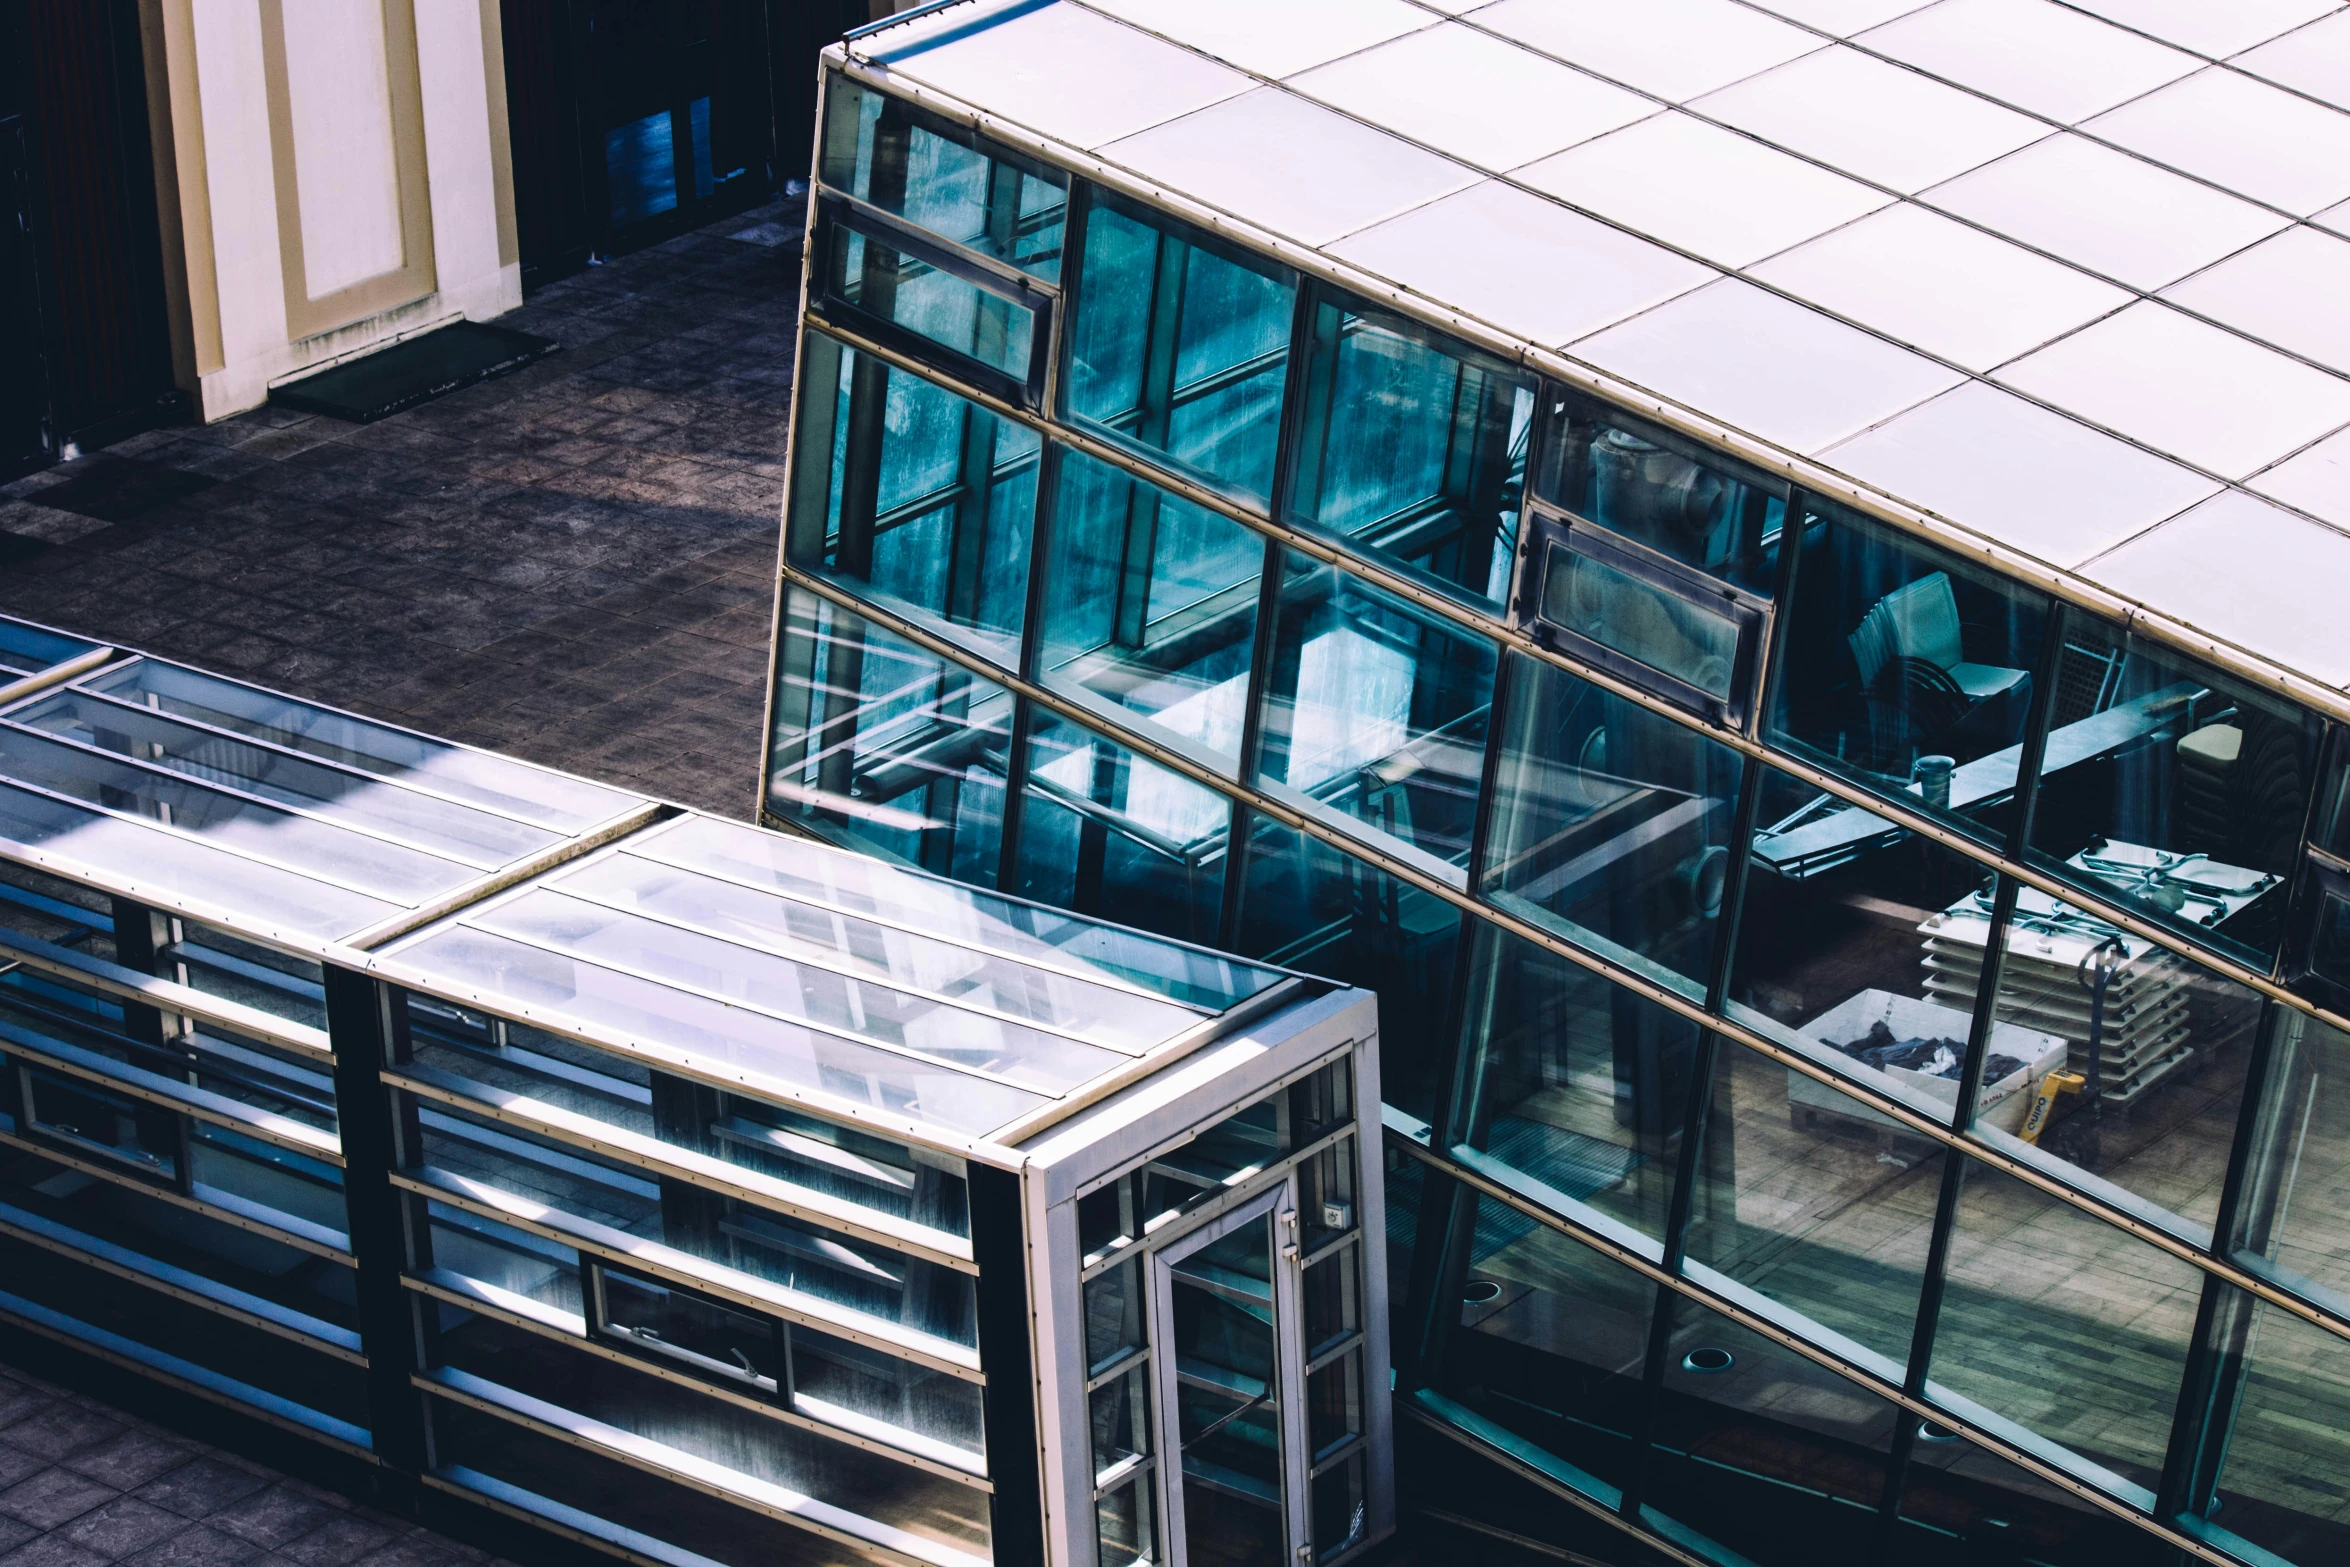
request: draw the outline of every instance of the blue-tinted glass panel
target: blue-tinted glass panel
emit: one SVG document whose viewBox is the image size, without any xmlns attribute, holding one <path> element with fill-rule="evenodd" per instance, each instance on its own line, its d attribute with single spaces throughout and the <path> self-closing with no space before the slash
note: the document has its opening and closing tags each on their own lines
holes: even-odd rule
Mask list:
<svg viewBox="0 0 2350 1567">
<path fill-rule="evenodd" d="M 1293 552 L 1286 555 L 1271 667 L 1267 673 L 1258 781 L 1269 789 L 1458 885 L 1463 885 L 1480 792 L 1498 649 L 1344 572 Z"/>
<path fill-rule="evenodd" d="M 1035 715 L 1028 745 L 1028 781 L 1021 807 L 1017 861 L 1017 894 L 1183 940 L 1212 945 L 1216 937 L 1232 810 L 1227 798 L 1085 728 L 1040 712 Z"/>
<path fill-rule="evenodd" d="M 912 255 L 885 240 L 840 224 L 830 229 L 825 283 L 833 297 L 913 332 L 1023 383 L 1029 379 L 1032 355 L 1038 350 L 1036 313 L 995 290 L 987 289 Z"/>
<path fill-rule="evenodd" d="M 2017 767 L 2048 615 L 2045 599 L 1839 508 L 1806 500 L 1797 583 L 1779 640 L 1772 737 L 1864 784 L 1947 819 L 1965 832 L 1998 841 L 2011 821 Z"/>
<path fill-rule="evenodd" d="M 834 841 L 982 885 L 994 885 L 1000 861 L 1004 789 L 1009 756 L 1012 698 L 1002 688 L 804 590 L 787 589 L 778 638 L 765 808 L 771 815 L 803 821 Z"/>
<path fill-rule="evenodd" d="M 1073 450 L 1056 454 L 1055 506 L 1046 556 L 1038 678 L 1163 745 L 1189 752 L 1229 773 L 1237 773 L 1267 542 L 1261 535 Z"/>
<path fill-rule="evenodd" d="M 1898 1131 L 1847 1096 L 1733 1041 L 1720 1043 L 1704 1144 L 1697 1168 L 1687 1253 L 1692 1274 L 1771 1315 L 1809 1340 L 1857 1344 L 1871 1370 L 1897 1382 L 1908 1359 L 1945 1159 L 1936 1144 Z"/>
<path fill-rule="evenodd" d="M 2081 614 L 2066 617 L 2059 679 L 2033 823 L 2032 857 L 2053 873 L 2260 969 L 2268 969 L 2281 941 L 2288 875 L 2297 862 L 2302 826 L 2316 772 L 2321 726 L 2303 709 Z"/>
<path fill-rule="evenodd" d="M 1292 326 L 1295 281 L 1287 271 L 1208 245 L 1189 230 L 1124 206 L 1097 191 L 1087 214 L 1062 397 L 1065 415 L 1142 447 L 1260 507 L 1270 500 Z"/>
<path fill-rule="evenodd" d="M 1462 1044 L 1463 1064 L 1452 1139 L 1534 1196 L 1588 1222 L 1614 1223 L 1636 1244 L 1658 1250 L 1688 1108 L 1698 1031 L 1694 1024 L 1526 940 L 1478 921 L 1471 955 Z"/>
<path fill-rule="evenodd" d="M 2053 1567 L 2176 1567 L 2178 1553 L 2140 1529 L 2026 1469 L 1977 1446 L 1940 1424 L 1920 1421 L 1899 1504 L 1895 1547 L 1886 1559 L 1920 1567 L 1974 1567 L 1981 1562 L 2027 1562 Z"/>
<path fill-rule="evenodd" d="M 0 684 L 24 677 L 94 650 L 95 644 L 49 631 L 20 622 L 0 618 Z"/>
<path fill-rule="evenodd" d="M 1475 601 L 1498 608 L 1507 595 L 1522 507 L 1526 464 L 1537 394 L 1533 376 L 1342 295 L 1316 300 L 1300 451 L 1290 510 L 1298 520 L 1345 539 L 1357 551 L 1425 576 Z"/>
<path fill-rule="evenodd" d="M 1241 952 L 1379 993 L 1381 1099 L 1425 1121 L 1433 1114 L 1435 1083 L 1453 988 L 1461 914 L 1456 906 L 1325 843 L 1253 812 L 1248 818 L 1246 866 L 1236 943 Z"/>
<path fill-rule="evenodd" d="M 1762 1567 L 1813 1567 L 1815 1563 L 1877 1562 L 1877 1520 L 1900 1410 L 1891 1402 L 1689 1299 L 1675 1301 L 1644 1488 L 1645 1512 L 1670 1518 Z M 1788 1529 L 1784 1498 L 1797 1485 L 1810 1494 L 1800 1529 Z"/>
<path fill-rule="evenodd" d="M 2239 1261 L 2350 1318 L 2350 1096 L 2341 1086 L 2350 1082 L 2350 1036 L 2301 1012 L 2279 1006 L 2270 1025 L 2274 1034 L 2241 1206 L 2230 1248 Z"/>
<path fill-rule="evenodd" d="M 1641 1424 L 1643 1366 L 1657 1288 L 1648 1279 L 1491 1197 L 1474 1197 L 1467 1266 L 1458 1299 L 1438 1302 L 1437 1310 L 1452 1318 L 1432 1381 L 1437 1390 L 1607 1487 L 1622 1488 L 1631 1482 Z"/>
<path fill-rule="evenodd" d="M 1783 486 L 1723 456 L 1572 393 L 1560 393 L 1553 405 L 1537 490 L 1542 498 L 1662 555 L 1757 595 L 1774 593 L 1780 540 L 1786 512 Z"/>
<path fill-rule="evenodd" d="M 793 565 L 837 579 L 851 590 L 932 627 L 995 663 L 1016 664 L 1025 606 L 1040 443 L 1035 433 L 996 416 L 957 394 L 811 332 L 806 335 L 794 491 L 786 542 Z"/>
<path fill-rule="evenodd" d="M 819 174 L 823 182 L 950 240 L 1051 282 L 1058 278 L 1066 204 L 1066 174 L 1023 157 L 912 106 L 835 74 L 828 78 L 826 127 Z"/>
<path fill-rule="evenodd" d="M 2222 1444 L 2210 1438 L 2219 1454 L 2217 1485 L 2202 1518 L 2226 1534 L 2215 1542 L 2246 1555 L 2238 1541 L 2308 1567 L 2350 1559 L 2350 1501 L 2339 1482 L 2350 1470 L 2350 1355 L 2342 1338 L 2234 1289 L 2214 1323 L 2214 1349 L 2222 1355 L 2220 1411 L 2233 1410 L 2233 1423 Z"/>
<path fill-rule="evenodd" d="M 2194 1267 L 2015 1178 L 1969 1160 L 1963 1178 L 1927 1395 L 2097 1486 L 2145 1507 L 2161 1474 L 2204 1275 Z"/>
<path fill-rule="evenodd" d="M 1729 845 L 1743 765 L 1737 752 L 1546 662 L 1516 653 L 1509 656 L 1507 715 L 1494 786 L 1493 818 L 1480 877 L 1480 891 L 1509 910 L 1596 944 L 1695 995 L 1703 995 L 1713 963 L 1731 854 Z"/>
</svg>

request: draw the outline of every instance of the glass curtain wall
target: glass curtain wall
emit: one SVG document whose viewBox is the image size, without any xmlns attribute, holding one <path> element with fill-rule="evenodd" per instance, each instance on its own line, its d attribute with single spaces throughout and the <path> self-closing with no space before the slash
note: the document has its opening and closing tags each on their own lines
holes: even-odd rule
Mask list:
<svg viewBox="0 0 2350 1567">
<path fill-rule="evenodd" d="M 2319 1563 L 2344 1520 L 2286 1470 L 2277 1432 L 2333 1395 L 2287 1371 L 2350 1343 L 2350 1139 L 2336 1088 L 2347 1037 L 2307 1009 L 2350 994 L 2329 919 L 2350 930 L 2350 771 L 2325 721 L 2279 696 L 1708 448 L 1072 176 L 1049 331 L 1056 381 L 1034 413 L 991 413 L 959 345 L 907 349 L 873 393 L 975 419 L 998 420 L 990 483 L 1017 494 L 1028 554 L 930 551 L 929 569 L 965 586 L 911 592 L 804 549 L 790 554 L 767 811 L 957 875 L 1374 987 L 1381 993 L 1400 1397 L 1659 1541 L 1776 1562 L 1801 1538 L 1824 1560 L 2138 1562 L 2188 1540 Z M 856 754 L 928 756 L 884 715 L 953 687 L 963 740 L 885 830 L 846 784 L 811 785 L 823 714 L 865 710 Z M 913 470 L 841 436 L 840 402 L 803 406 L 792 537 L 816 539 L 843 494 Z M 843 611 L 815 583 L 868 606 L 867 644 L 903 646 L 903 679 L 818 672 Z M 965 221 L 935 220 L 932 236 L 1012 266 Z M 851 358 L 814 327 L 811 366 Z"/>
</svg>

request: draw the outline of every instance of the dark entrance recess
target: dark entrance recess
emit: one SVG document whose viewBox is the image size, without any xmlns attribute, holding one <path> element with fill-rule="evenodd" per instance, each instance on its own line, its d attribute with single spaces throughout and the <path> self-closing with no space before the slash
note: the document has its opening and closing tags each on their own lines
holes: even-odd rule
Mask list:
<svg viewBox="0 0 2350 1567">
<path fill-rule="evenodd" d="M 502 16 L 520 256 L 526 287 L 755 205 L 808 169 L 817 52 L 870 14 L 869 0 L 504 0 Z"/>
<path fill-rule="evenodd" d="M 67 446 L 94 447 L 183 415 L 184 400 L 174 385 L 137 0 L 0 0 L 0 480 L 54 461 Z"/>
</svg>

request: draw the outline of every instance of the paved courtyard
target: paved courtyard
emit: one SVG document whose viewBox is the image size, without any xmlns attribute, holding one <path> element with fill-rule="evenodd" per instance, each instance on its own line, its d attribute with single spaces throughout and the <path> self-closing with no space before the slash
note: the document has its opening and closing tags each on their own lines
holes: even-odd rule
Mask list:
<svg viewBox="0 0 2350 1567">
<path fill-rule="evenodd" d="M 797 301 L 798 202 L 732 219 L 545 287 L 500 322 L 556 340 L 561 351 L 518 373 L 365 426 L 267 408 L 210 426 L 156 431 L 0 488 L 0 610 L 733 815 L 752 811 Z"/>
</svg>

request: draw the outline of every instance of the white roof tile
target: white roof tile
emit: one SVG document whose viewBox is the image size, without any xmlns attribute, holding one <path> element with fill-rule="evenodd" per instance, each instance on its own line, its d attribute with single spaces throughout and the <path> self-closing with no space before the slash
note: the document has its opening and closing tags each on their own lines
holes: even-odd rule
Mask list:
<svg viewBox="0 0 2350 1567">
<path fill-rule="evenodd" d="M 1436 18 L 1405 0 L 1086 0 L 1092 7 L 1261 75 L 1283 77 L 1431 24 Z"/>
<path fill-rule="evenodd" d="M 1105 147 L 1103 154 L 1174 189 L 1214 203 L 1235 215 L 1310 245 L 1320 245 L 1472 184 L 1473 171 L 1279 89 L 1263 88 Z"/>
<path fill-rule="evenodd" d="M 2331 436 L 2247 481 L 2250 487 L 2334 524 L 2350 528 L 2350 429 Z"/>
<path fill-rule="evenodd" d="M 1573 345 L 1574 357 L 1792 451 L 1814 452 L 1950 388 L 1962 378 L 1954 371 L 1740 280 L 1727 278 Z"/>
<path fill-rule="evenodd" d="M 1691 103 L 1691 109 L 1803 155 L 1907 194 L 1946 180 L 2051 134 L 2045 123 L 1842 45 L 1811 55 Z"/>
<path fill-rule="evenodd" d="M 2350 682 L 2350 640 L 2340 633 L 2341 583 L 2350 580 L 2350 537 L 2240 492 L 2227 492 L 2117 549 L 2096 561 L 2092 575 L 2102 584 L 2220 638 L 2269 657 L 2329 684 Z"/>
<path fill-rule="evenodd" d="M 1091 148 L 1246 91 L 1255 84 L 1244 75 L 1072 5 L 1059 4 L 1012 14 L 992 25 L 924 29 L 908 40 L 887 32 L 872 40 L 875 57 L 893 70 L 1081 148 Z M 1083 70 L 1068 69 L 1077 59 L 1086 63 Z"/>
<path fill-rule="evenodd" d="M 2079 9 L 2101 15 L 2121 25 L 2210 56 L 2224 59 L 2338 9 L 2342 0 L 2071 0 Z"/>
<path fill-rule="evenodd" d="M 2195 71 L 2203 62 L 2197 57 L 2121 29 L 2050 0 L 1945 0 L 1862 35 L 1854 42 L 2004 102 L 2070 124 Z"/>
<path fill-rule="evenodd" d="M 1823 38 L 1731 0 L 1642 0 L 1629 6 L 1618 0 L 1503 0 L 1472 12 L 1471 21 L 1637 89 L 1678 103 L 1775 66 L 1826 44 Z"/>
<path fill-rule="evenodd" d="M 2164 291 L 2164 298 L 2323 364 L 2350 374 L 2350 241 L 2299 225 Z"/>
<path fill-rule="evenodd" d="M 1518 45 L 1449 21 L 1361 52 L 1289 79 L 1294 89 L 1483 168 L 1504 172 L 1660 111 L 1657 103 Z"/>
<path fill-rule="evenodd" d="M 2078 422 L 1980 382 L 1971 382 L 1821 454 L 1824 464 L 1904 498 L 1995 540 L 2060 566 L 2074 567 L 2220 490 L 2216 482 Z"/>
<path fill-rule="evenodd" d="M 2283 36 L 2237 57 L 2232 63 L 2244 70 L 2343 108 L 2350 108 L 2350 11 L 2344 11 Z"/>
<path fill-rule="evenodd" d="M 2303 217 L 2350 197 L 2350 114 L 2318 104 L 2232 70 L 2212 67 L 2083 124 L 2083 132 Z"/>
<path fill-rule="evenodd" d="M 2133 294 L 1950 218 L 1904 203 L 1866 217 L 1750 269 L 1750 275 L 1933 354 L 1981 372 L 2130 302 Z"/>
<path fill-rule="evenodd" d="M 1761 0 L 1762 8 L 1785 18 L 1839 37 L 1847 37 L 1921 8 L 1932 0 Z"/>
<path fill-rule="evenodd" d="M 2287 220 L 2250 203 L 2075 135 L 2056 136 L 1922 194 L 1920 200 L 2140 289 L 2158 289 L 2284 228 Z"/>
<path fill-rule="evenodd" d="M 1328 249 L 1368 270 L 1546 346 L 1561 345 L 1706 283 L 1719 274 L 1678 254 L 1506 184 L 1488 181 L 1342 240 Z"/>
<path fill-rule="evenodd" d="M 2331 375 L 2155 302 L 2142 302 L 1998 371 L 1997 379 L 2162 451 L 2172 453 L 2228 478 L 2240 478 L 2350 420 L 2350 380 Z"/>
<path fill-rule="evenodd" d="M 1516 176 L 1533 187 L 1727 267 L 1748 265 L 1888 204 L 1892 197 L 1747 138 L 1677 112 L 1658 115 L 1525 168 Z"/>
</svg>

